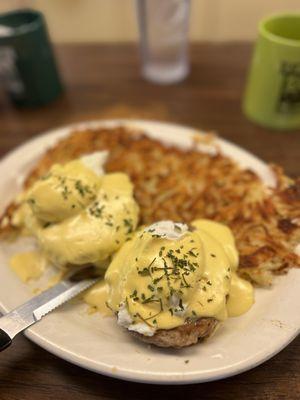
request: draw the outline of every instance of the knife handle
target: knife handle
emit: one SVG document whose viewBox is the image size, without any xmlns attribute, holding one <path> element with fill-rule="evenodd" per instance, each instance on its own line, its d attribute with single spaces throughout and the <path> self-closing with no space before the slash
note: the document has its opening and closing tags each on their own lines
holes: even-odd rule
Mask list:
<svg viewBox="0 0 300 400">
<path fill-rule="evenodd" d="M 0 329 L 0 351 L 2 351 L 6 349 L 7 347 L 11 345 L 12 341 L 12 339 L 10 337 L 4 330 Z"/>
</svg>

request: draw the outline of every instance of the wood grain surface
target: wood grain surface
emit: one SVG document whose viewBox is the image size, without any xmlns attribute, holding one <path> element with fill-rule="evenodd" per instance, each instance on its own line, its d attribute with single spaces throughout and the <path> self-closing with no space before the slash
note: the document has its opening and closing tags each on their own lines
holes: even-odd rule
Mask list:
<svg viewBox="0 0 300 400">
<path fill-rule="evenodd" d="M 132 45 L 115 46 L 85 45 L 64 45 L 56 49 L 59 64 L 66 88 L 64 96 L 47 106 L 39 109 L 15 109 L 9 102 L 4 92 L 0 92 L 0 155 L 4 156 L 9 150 L 43 131 L 74 122 L 100 118 L 121 117 L 133 117 L 169 121 L 217 132 L 222 136 L 242 146 L 268 162 L 280 163 L 291 176 L 300 175 L 300 131 L 278 132 L 259 127 L 246 120 L 241 111 L 241 100 L 251 53 L 251 44 L 202 44 L 191 47 L 192 70 L 187 80 L 181 84 L 169 86 L 158 86 L 145 81 L 140 76 L 137 48 Z M 259 367 L 235 377 L 217 382 L 178 387 L 136 384 L 116 380 L 89 372 L 59 359 L 20 336 L 9 349 L 0 354 L 0 400 L 63 400 L 116 399 L 169 399 L 174 398 L 228 400 L 234 399 L 263 400 L 300 399 L 300 338 L 295 340 L 279 354 Z"/>
</svg>

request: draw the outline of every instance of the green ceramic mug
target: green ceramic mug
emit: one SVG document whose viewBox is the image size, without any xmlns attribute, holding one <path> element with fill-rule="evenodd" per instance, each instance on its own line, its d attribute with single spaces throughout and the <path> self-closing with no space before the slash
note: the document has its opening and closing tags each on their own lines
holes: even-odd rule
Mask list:
<svg viewBox="0 0 300 400">
<path fill-rule="evenodd" d="M 248 78 L 243 104 L 243 108 L 244 112 L 248 118 L 264 126 L 276 129 L 291 129 L 300 128 L 300 14 L 291 14 L 273 15 L 262 20 L 259 25 L 259 36 L 256 45 Z"/>
<path fill-rule="evenodd" d="M 18 10 L 6 13 L 0 15 L 0 71 L 1 85 L 5 87 L 14 103 L 19 105 L 34 106 L 43 105 L 55 99 L 62 91 L 62 87 L 48 35 L 46 24 L 43 16 L 39 11 L 29 10 Z"/>
</svg>

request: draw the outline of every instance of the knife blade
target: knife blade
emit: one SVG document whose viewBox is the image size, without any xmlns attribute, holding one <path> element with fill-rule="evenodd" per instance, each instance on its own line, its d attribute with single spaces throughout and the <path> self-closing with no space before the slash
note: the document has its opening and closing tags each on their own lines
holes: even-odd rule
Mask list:
<svg viewBox="0 0 300 400">
<path fill-rule="evenodd" d="M 0 351 L 5 349 L 11 344 L 12 340 L 17 334 L 40 320 L 45 315 L 71 299 L 98 281 L 100 278 L 93 278 L 91 279 L 85 279 L 78 282 L 74 282 L 70 280 L 64 280 L 52 287 L 31 299 L 22 305 L 11 311 L 0 318 Z"/>
</svg>

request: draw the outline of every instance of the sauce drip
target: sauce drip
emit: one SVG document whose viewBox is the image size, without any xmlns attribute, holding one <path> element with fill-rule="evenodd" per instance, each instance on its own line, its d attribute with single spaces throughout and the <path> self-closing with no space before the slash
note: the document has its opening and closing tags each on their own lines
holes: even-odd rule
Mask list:
<svg viewBox="0 0 300 400">
<path fill-rule="evenodd" d="M 14 255 L 10 260 L 10 266 L 11 268 L 23 282 L 27 282 L 32 279 L 37 279 L 42 276 L 47 264 L 45 259 L 41 253 L 36 251 L 29 251 L 31 252 L 26 252 Z"/>
</svg>

